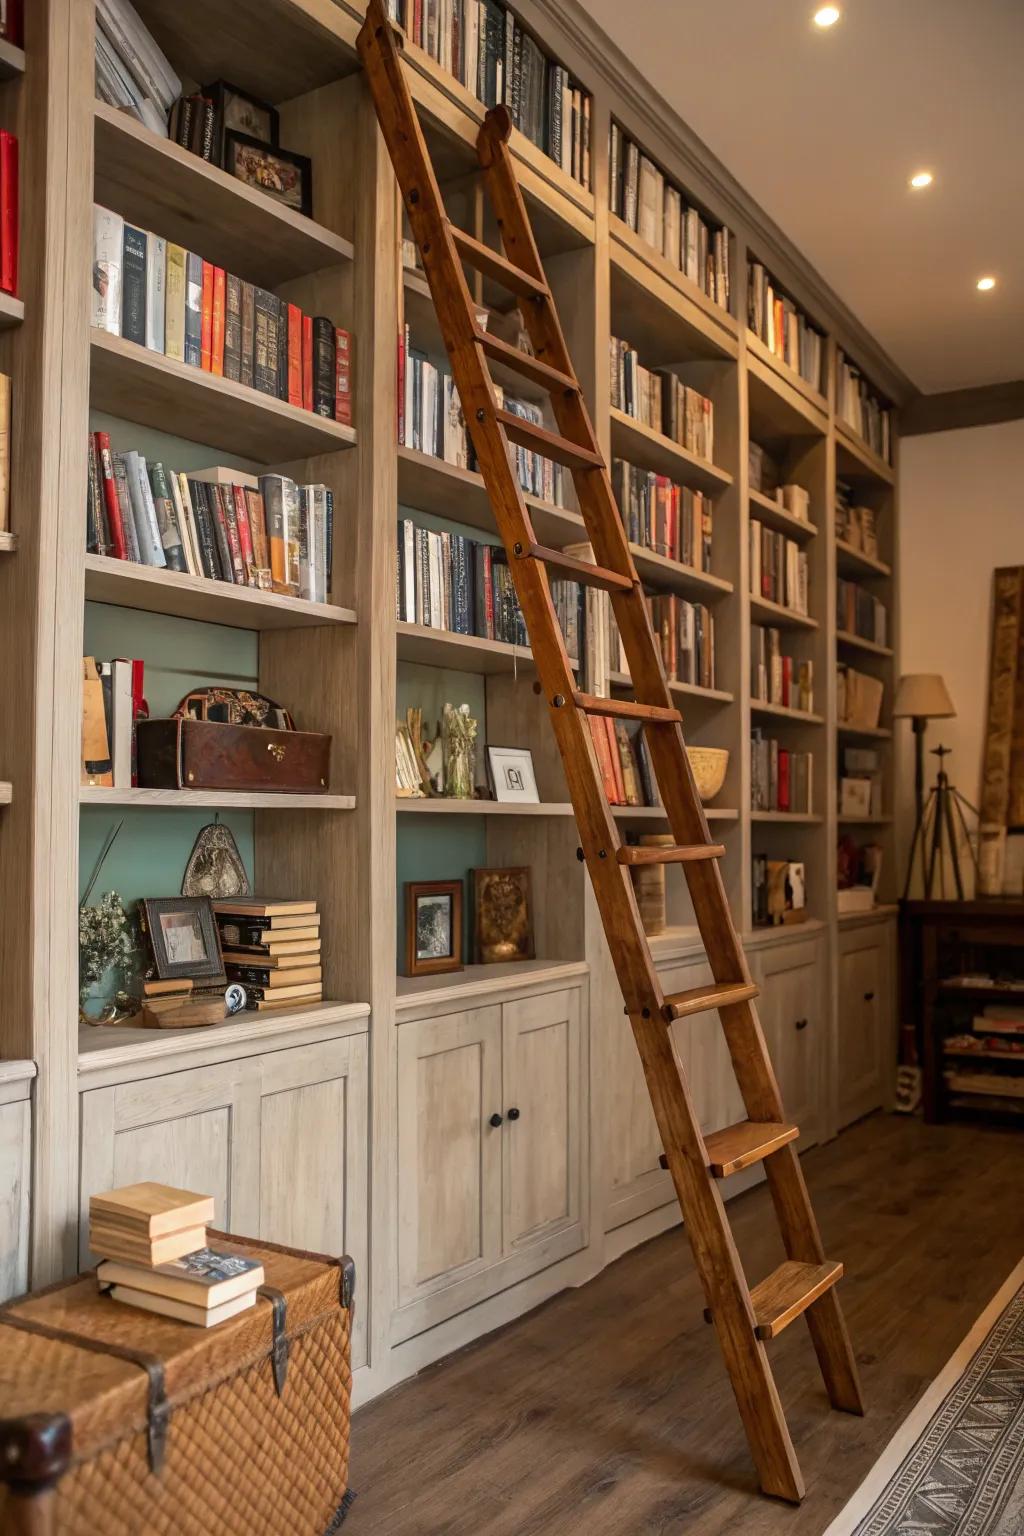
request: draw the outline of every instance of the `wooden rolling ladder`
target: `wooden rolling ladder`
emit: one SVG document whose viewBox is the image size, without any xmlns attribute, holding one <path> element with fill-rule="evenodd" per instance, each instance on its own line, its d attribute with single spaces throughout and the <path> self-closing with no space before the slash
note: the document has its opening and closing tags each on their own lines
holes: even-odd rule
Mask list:
<svg viewBox="0 0 1024 1536">
<path fill-rule="evenodd" d="M 757 993 L 732 921 L 718 864 L 725 848 L 712 842 L 685 752 L 681 716 L 674 706 L 605 465 L 566 346 L 509 154 L 510 119 L 504 107 L 489 111 L 478 135 L 478 154 L 506 254 L 501 254 L 449 223 L 402 66 L 399 37 L 379 0 L 370 0 L 358 47 L 423 264 L 464 412 L 526 621 L 539 679 L 563 761 L 580 837 L 646 1080 L 689 1240 L 764 1492 L 797 1502 L 805 1488 L 764 1345 L 803 1312 L 833 1407 L 863 1412 L 854 1355 L 834 1288 L 843 1266 L 826 1260 L 795 1148 L 798 1127 L 787 1121 L 754 1004 Z M 639 849 L 622 843 L 606 797 L 589 724 L 590 714 L 642 722 L 675 846 Z M 652 862 L 682 865 L 715 983 L 676 994 L 664 995 L 641 925 L 630 866 Z M 552 605 L 548 572 L 608 591 L 638 702 L 603 699 L 578 690 Z M 679 1018 L 718 1011 L 749 1119 L 704 1138 L 673 1046 L 670 1025 Z M 596 562 L 592 564 L 538 544 L 510 457 L 509 444 L 519 444 L 570 469 Z M 748 1288 L 720 1193 L 718 1181 L 763 1160 L 788 1259 L 752 1290 Z M 531 357 L 478 327 L 462 264 L 466 263 L 516 296 L 534 350 Z M 498 407 L 488 359 L 514 370 L 548 391 L 558 431 L 554 433 Z"/>
</svg>

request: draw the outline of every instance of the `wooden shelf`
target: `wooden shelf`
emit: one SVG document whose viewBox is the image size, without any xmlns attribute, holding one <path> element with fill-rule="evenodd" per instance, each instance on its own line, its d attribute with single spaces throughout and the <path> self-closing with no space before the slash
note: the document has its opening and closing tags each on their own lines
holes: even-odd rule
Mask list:
<svg viewBox="0 0 1024 1536">
<path fill-rule="evenodd" d="M 751 714 L 758 714 L 793 722 L 797 724 L 819 726 L 824 724 L 824 717 L 815 713 L 751 698 L 750 703 Z"/>
<path fill-rule="evenodd" d="M 18 78 L 24 74 L 26 65 L 26 56 L 23 49 L 5 40 L 0 39 L 0 80 L 8 80 Z"/>
<path fill-rule="evenodd" d="M 85 595 L 87 600 L 249 630 L 264 631 L 357 622 L 351 609 L 308 601 L 103 556 L 85 554 Z"/>
<path fill-rule="evenodd" d="M 95 200 L 116 210 L 129 220 L 199 253 L 202 257 L 261 286 L 274 289 L 285 282 L 352 259 L 352 243 L 165 138 L 159 137 L 125 113 L 97 100 L 95 107 Z"/>
<path fill-rule="evenodd" d="M 828 426 L 828 401 L 796 371 L 780 359 L 748 328 L 745 333 L 750 425 L 750 436 L 756 441 L 825 434 Z"/>
<path fill-rule="evenodd" d="M 751 488 L 748 493 L 751 515 L 756 515 L 758 520 L 799 541 L 811 539 L 817 535 L 818 530 L 816 525 L 797 517 L 766 495 Z"/>
<path fill-rule="evenodd" d="M 738 326 L 730 313 L 707 297 L 694 281 L 669 263 L 660 251 L 651 246 L 614 213 L 609 213 L 612 334 L 628 339 L 654 365 L 697 359 L 735 360 L 738 353 Z"/>
<path fill-rule="evenodd" d="M 237 383 L 174 360 L 96 328 L 91 332 L 91 406 L 100 410 L 262 463 L 278 463 L 353 447 L 357 438 L 353 429 Z"/>
<path fill-rule="evenodd" d="M 0 330 L 11 329 L 21 325 L 24 319 L 24 302 L 19 298 L 4 292 L 0 292 Z"/>
<path fill-rule="evenodd" d="M 866 476 L 887 487 L 895 485 L 895 471 L 861 439 L 856 433 L 837 417 L 835 423 L 837 474 L 840 479 L 861 478 Z"/>
<path fill-rule="evenodd" d="M 247 810 L 304 810 L 347 811 L 355 808 L 355 797 L 351 795 L 246 791 L 135 788 L 115 789 L 98 786 L 80 786 L 79 799 L 82 806 L 152 807 L 185 809 L 208 808 Z"/>
<path fill-rule="evenodd" d="M 953 1047 L 946 1041 L 943 1048 L 943 1055 L 964 1060 L 978 1059 L 1008 1062 L 1015 1062 L 1024 1067 L 1024 1052 L 1003 1051 L 984 1048 L 980 1049 L 961 1048 Z"/>
<path fill-rule="evenodd" d="M 722 578 L 683 564 L 640 545 L 631 542 L 629 546 L 638 574 L 644 582 L 660 589 L 706 600 L 712 600 L 731 594 L 734 588 L 732 583 Z"/>
<path fill-rule="evenodd" d="M 986 998 L 990 1000 L 1004 998 L 1024 998 L 1024 979 L 1017 983 L 972 983 L 959 977 L 951 977 L 940 981 L 939 986 L 941 991 L 972 997 Z"/>
<path fill-rule="evenodd" d="M 874 575 L 887 578 L 892 576 L 891 567 L 879 559 L 868 555 L 837 537 L 836 541 L 837 565 L 840 571 L 858 575 Z"/>
<path fill-rule="evenodd" d="M 841 912 L 837 914 L 837 919 L 840 924 L 854 924 L 868 920 L 892 917 L 898 913 L 899 907 L 897 903 L 877 903 L 872 907 L 859 911 Z"/>
<path fill-rule="evenodd" d="M 883 727 L 859 727 L 840 722 L 837 725 L 837 734 L 859 738 L 885 740 L 891 739 L 893 730 Z"/>
<path fill-rule="evenodd" d="M 423 815 L 463 815 L 553 817 L 572 817 L 574 813 L 571 803 L 510 804 L 484 800 L 464 800 L 433 798 L 396 797 L 395 809 L 397 813 L 411 812 Z"/>
<path fill-rule="evenodd" d="M 649 820 L 664 821 L 668 819 L 664 806 L 615 806 L 611 807 L 614 817 L 624 820 Z M 703 807 L 705 816 L 708 821 L 735 822 L 739 820 L 739 812 L 736 808 L 708 806 Z"/>
<path fill-rule="evenodd" d="M 618 409 L 612 408 L 610 412 L 612 451 L 614 456 L 669 476 L 677 483 L 714 494 L 732 484 L 732 475 L 712 463 L 695 455 L 663 434 L 634 420 Z"/>
<path fill-rule="evenodd" d="M 534 663 L 531 649 L 494 640 L 400 622 L 395 625 L 398 660 L 443 668 L 484 674 L 513 673 L 520 669 L 534 670 Z M 579 664 L 574 660 L 571 664 L 575 667 Z"/>
<path fill-rule="evenodd" d="M 17 535 L 9 531 L 0 531 L 0 554 L 9 553 L 14 553 L 17 548 Z"/>
<path fill-rule="evenodd" d="M 398 506 L 416 509 L 494 534 L 497 530 L 492 507 L 479 474 L 401 445 L 397 447 L 398 463 Z M 524 497 L 538 539 L 550 548 L 587 540 L 586 528 L 581 515 L 577 512 L 551 504 L 525 493 Z"/>
<path fill-rule="evenodd" d="M 892 657 L 894 653 L 892 649 L 843 630 L 837 630 L 836 638 L 838 644 L 861 650 L 867 653 L 885 657 Z"/>
<path fill-rule="evenodd" d="M 0 806 L 8 805 L 12 803 L 13 787 L 9 781 L 0 781 Z"/>
<path fill-rule="evenodd" d="M 427 976 L 409 977 L 399 975 L 396 979 L 396 1006 L 399 1012 L 414 1015 L 416 1007 L 423 1002 L 432 1004 L 501 993 L 517 985 L 537 982 L 560 984 L 587 975 L 589 967 L 583 961 L 561 961 L 539 958 L 535 959 L 482 965 L 466 964 L 461 971 Z"/>
<path fill-rule="evenodd" d="M 839 825 L 886 826 L 892 824 L 893 818 L 887 815 L 844 815 L 840 814 L 837 818 Z"/>
<path fill-rule="evenodd" d="M 669 680 L 668 685 L 670 692 L 680 697 L 705 701 L 717 704 L 728 704 L 734 702 L 734 694 L 725 690 L 706 688 L 693 684 Z M 611 671 L 608 676 L 609 684 L 611 688 L 633 692 L 633 685 L 630 676 L 626 673 Z"/>
<path fill-rule="evenodd" d="M 750 595 L 750 610 L 752 620 L 783 628 L 818 630 L 818 621 L 807 615 L 801 614 L 765 598 Z"/>
<path fill-rule="evenodd" d="M 1024 1097 L 1024 1078 L 983 1073 L 973 1074 L 962 1072 L 953 1072 L 944 1079 L 947 1090 L 954 1092 L 1018 1099 Z"/>
<path fill-rule="evenodd" d="M 759 811 L 750 811 L 750 818 L 753 823 L 773 824 L 810 825 L 820 825 L 824 818 L 819 814 L 776 811 Z"/>
</svg>

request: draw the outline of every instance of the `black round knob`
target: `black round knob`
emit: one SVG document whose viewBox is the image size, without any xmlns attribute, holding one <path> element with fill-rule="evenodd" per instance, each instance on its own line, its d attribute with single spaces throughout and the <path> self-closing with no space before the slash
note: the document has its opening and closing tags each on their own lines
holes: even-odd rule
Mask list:
<svg viewBox="0 0 1024 1536">
<path fill-rule="evenodd" d="M 495 1112 L 489 1119 L 489 1123 L 492 1128 L 499 1128 L 503 1122 L 503 1116 L 499 1113 Z"/>
<path fill-rule="evenodd" d="M 520 1117 L 520 1111 L 516 1106 L 507 1110 L 507 1117 L 509 1121 L 517 1121 Z"/>
<path fill-rule="evenodd" d="M 868 1002 L 873 1001 L 875 995 L 873 991 L 869 991 L 864 994 L 864 1000 Z"/>
<path fill-rule="evenodd" d="M 807 1018 L 803 1018 L 796 1021 L 796 1030 L 801 1031 L 807 1028 L 809 1021 Z"/>
</svg>

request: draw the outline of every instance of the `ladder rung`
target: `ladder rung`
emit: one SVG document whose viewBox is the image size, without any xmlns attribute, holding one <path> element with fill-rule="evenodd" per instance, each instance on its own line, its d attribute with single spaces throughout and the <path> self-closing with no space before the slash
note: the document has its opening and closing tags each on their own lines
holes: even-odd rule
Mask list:
<svg viewBox="0 0 1024 1536">
<path fill-rule="evenodd" d="M 789 1260 L 784 1262 L 749 1293 L 755 1319 L 755 1334 L 763 1341 L 772 1340 L 838 1282 L 844 1271 L 842 1262 L 826 1261 L 819 1264 Z M 706 1308 L 704 1312 L 705 1321 L 712 1322 L 712 1309 Z"/>
<path fill-rule="evenodd" d="M 753 983 L 716 983 L 665 996 L 663 1012 L 669 1021 L 710 1010 L 719 1009 L 753 999 L 758 995 L 758 987 Z"/>
<path fill-rule="evenodd" d="M 633 584 L 630 578 L 567 554 L 561 551 L 536 544 L 525 546 L 516 546 L 515 552 L 518 559 L 535 559 L 562 573 L 568 578 L 589 586 L 608 591 L 632 591 Z"/>
<path fill-rule="evenodd" d="M 508 290 L 528 298 L 537 299 L 549 297 L 549 290 L 545 280 L 535 278 L 509 261 L 501 254 L 454 225 L 449 225 L 450 232 L 456 248 L 463 259 L 487 276 L 492 278 Z"/>
<path fill-rule="evenodd" d="M 618 862 L 625 865 L 634 866 L 695 862 L 723 857 L 725 853 L 724 845 L 697 844 L 681 846 L 652 846 L 622 845 L 618 851 Z"/>
<path fill-rule="evenodd" d="M 552 393 L 578 393 L 580 385 L 574 376 L 564 373 L 530 354 L 490 333 L 478 330 L 475 339 L 486 355 L 516 371 Z"/>
<path fill-rule="evenodd" d="M 675 724 L 683 722 L 679 711 L 673 708 L 646 704 L 634 701 L 603 698 L 576 691 L 573 696 L 577 706 L 589 714 L 619 719 L 639 720 L 656 724 Z"/>
<path fill-rule="evenodd" d="M 703 1138 L 710 1171 L 715 1178 L 725 1178 L 758 1163 L 798 1137 L 800 1128 L 794 1123 L 773 1123 L 745 1120 Z"/>
<path fill-rule="evenodd" d="M 581 444 L 576 443 L 511 412 L 499 408 L 495 412 L 496 420 L 504 427 L 506 435 L 512 442 L 572 469 L 600 469 L 604 467 L 604 461 L 600 453 Z"/>
</svg>

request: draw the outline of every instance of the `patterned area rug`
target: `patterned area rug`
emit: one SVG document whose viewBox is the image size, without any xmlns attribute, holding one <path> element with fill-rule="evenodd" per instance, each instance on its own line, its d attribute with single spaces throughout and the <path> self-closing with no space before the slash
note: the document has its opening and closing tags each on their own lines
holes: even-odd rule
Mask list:
<svg viewBox="0 0 1024 1536">
<path fill-rule="evenodd" d="M 855 1495 L 824 1536 L 1024 1536 L 1024 1262 L 1017 1267 L 935 1383 L 927 1391 Z"/>
</svg>

